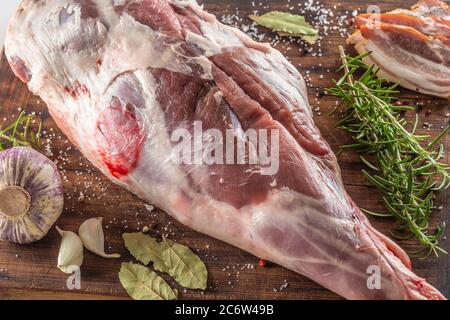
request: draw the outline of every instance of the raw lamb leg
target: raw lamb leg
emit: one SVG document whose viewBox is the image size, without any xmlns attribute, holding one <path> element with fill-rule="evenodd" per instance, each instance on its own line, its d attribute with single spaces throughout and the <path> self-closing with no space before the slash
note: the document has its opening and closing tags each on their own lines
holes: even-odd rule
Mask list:
<svg viewBox="0 0 450 320">
<path fill-rule="evenodd" d="M 236 29 L 220 23 L 193 0 L 24 0 L 10 23 L 6 43 L 6 55 L 15 74 L 28 84 L 29 89 L 44 100 L 57 124 L 88 159 L 113 181 L 163 209 L 185 225 L 300 273 L 346 298 L 353 299 L 444 299 L 437 290 L 412 272 L 409 257 L 396 244 L 373 228 L 345 191 L 335 156 L 313 122 L 304 81 L 298 71 L 277 51 L 265 44 L 256 43 Z M 174 150 L 181 145 L 172 139 L 181 132 L 194 134 L 200 124 L 215 140 L 230 134 L 232 155 L 225 163 L 181 162 Z M 234 154 L 241 142 L 246 146 L 245 160 L 257 146 L 246 135 L 251 128 L 256 132 L 272 132 L 259 148 L 269 152 L 279 151 L 279 165 L 271 169 L 263 161 L 238 163 Z M 205 150 L 196 148 L 195 139 L 192 154 L 206 159 Z M 229 139 L 218 143 L 228 145 Z"/>
</svg>

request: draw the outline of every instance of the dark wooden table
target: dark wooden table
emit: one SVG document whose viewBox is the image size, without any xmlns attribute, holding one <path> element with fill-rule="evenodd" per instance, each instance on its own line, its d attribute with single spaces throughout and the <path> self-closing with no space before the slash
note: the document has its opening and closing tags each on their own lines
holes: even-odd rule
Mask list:
<svg viewBox="0 0 450 320">
<path fill-rule="evenodd" d="M 47 138 L 51 140 L 52 159 L 56 161 L 65 177 L 65 209 L 58 223 L 61 228 L 76 231 L 83 220 L 101 215 L 105 220 L 108 251 L 123 253 L 123 260 L 105 260 L 86 251 L 82 272 L 82 289 L 77 291 L 69 291 L 66 287 L 67 276 L 55 268 L 60 239 L 54 228 L 42 241 L 32 245 L 22 246 L 0 242 L 0 298 L 13 298 L 48 299 L 52 298 L 83 299 L 120 299 L 128 297 L 119 284 L 117 275 L 121 262 L 132 260 L 124 248 L 120 234 L 156 222 L 156 227 L 152 234 L 156 237 L 163 232 L 196 250 L 205 262 L 209 271 L 209 288 L 204 292 L 179 290 L 182 299 L 338 299 L 339 297 L 302 276 L 278 266 L 269 263 L 265 268 L 258 267 L 258 258 L 219 241 L 193 231 L 181 225 L 162 212 L 148 213 L 141 200 L 110 182 L 88 163 L 76 148 L 72 147 L 50 117 L 43 102 L 28 91 L 25 85 L 15 78 L 3 56 L 0 66 L 0 124 L 6 124 L 17 116 L 20 108 L 30 112 L 37 111 L 43 121 Z M 350 142 L 348 135 L 334 128 L 338 118 L 325 115 L 335 106 L 335 99 L 329 96 L 317 97 L 339 75 L 334 72 L 339 64 L 337 47 L 346 41 L 338 31 L 325 37 L 321 42 L 321 57 L 317 46 L 310 54 L 298 43 L 280 43 L 276 45 L 308 79 L 310 100 L 315 110 L 316 122 L 336 152 L 341 144 Z M 380 195 L 366 183 L 361 174 L 362 165 L 358 157 L 351 151 L 338 156 L 344 182 L 349 193 L 361 207 L 374 210 L 381 210 Z M 257 8 L 260 13 L 271 10 L 287 10 L 300 13 L 295 1 L 280 0 L 274 1 L 256 0 L 264 6 L 252 7 L 252 1 L 230 0 L 204 0 L 205 8 L 219 17 L 237 13 L 243 20 L 238 24 L 249 24 L 245 17 Z M 420 112 L 420 124 L 427 122 L 433 124 L 430 134 L 435 135 L 450 120 L 444 115 L 450 111 L 449 101 L 419 95 L 405 90 L 400 95 L 403 99 L 412 103 L 423 103 L 425 107 Z M 440 258 L 431 257 L 425 260 L 413 258 L 415 271 L 441 290 L 445 296 L 450 297 L 449 272 L 449 257 L 443 254 Z M 325 8 L 334 8 L 337 16 L 347 12 L 350 18 L 354 9 L 366 10 L 366 1 L 340 1 L 322 0 Z M 443 207 L 435 215 L 434 222 L 449 218 L 449 192 L 438 195 L 437 203 Z M 399 1 L 379 1 L 380 8 L 385 11 L 414 4 L 414 0 Z M 393 227 L 394 220 L 371 219 L 376 227 L 386 233 Z M 401 247 L 411 251 L 417 247 L 414 240 L 400 242 Z M 448 134 L 444 141 L 448 151 L 450 139 Z M 443 239 L 442 246 L 449 249 L 449 241 Z M 308 20 L 313 20 L 314 13 L 306 13 Z M 287 288 L 281 291 L 279 287 L 288 282 Z M 269 41 L 273 35 L 269 32 L 265 40 Z M 426 115 L 426 109 L 432 109 L 431 115 Z M 264 34 L 268 30 L 260 29 Z M 447 154 L 445 161 L 449 163 Z"/>
</svg>

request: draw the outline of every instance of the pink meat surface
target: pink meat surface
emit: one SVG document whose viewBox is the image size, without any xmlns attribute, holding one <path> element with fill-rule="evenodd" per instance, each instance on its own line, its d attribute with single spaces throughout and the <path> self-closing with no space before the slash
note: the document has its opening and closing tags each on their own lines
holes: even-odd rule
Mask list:
<svg viewBox="0 0 450 320">
<path fill-rule="evenodd" d="M 410 270 L 411 265 L 407 254 L 393 242 L 373 228 L 345 191 L 335 156 L 313 122 L 304 81 L 301 75 L 279 52 L 264 44 L 256 43 L 238 30 L 220 23 L 193 0 L 24 0 L 10 22 L 6 44 L 6 54 L 13 70 L 20 79 L 28 84 L 30 90 L 44 100 L 58 125 L 83 154 L 115 182 L 161 208 L 185 225 L 302 274 L 348 299 L 444 299 L 438 291 Z M 262 164 L 181 164 L 173 160 L 175 144 L 170 136 L 180 127 L 192 132 L 195 121 L 201 121 L 204 129 L 216 129 L 222 133 L 231 131 L 235 140 L 244 140 L 247 129 L 270 129 L 279 132 L 279 170 L 270 175 L 262 174 Z M 369 276 L 379 270 L 379 285 L 371 286 Z"/>
</svg>

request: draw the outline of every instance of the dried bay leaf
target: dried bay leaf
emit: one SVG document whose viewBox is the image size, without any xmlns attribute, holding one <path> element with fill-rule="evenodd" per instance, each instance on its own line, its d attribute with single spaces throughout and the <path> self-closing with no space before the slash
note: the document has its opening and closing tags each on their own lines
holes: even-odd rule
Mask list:
<svg viewBox="0 0 450 320">
<path fill-rule="evenodd" d="M 167 268 L 167 273 L 177 281 L 183 287 L 191 289 L 206 289 L 208 273 L 205 265 L 202 260 L 187 247 L 164 238 L 162 244 L 162 256 Z"/>
<path fill-rule="evenodd" d="M 163 260 L 162 253 L 162 244 L 155 239 L 149 236 L 139 232 L 140 233 L 124 233 L 122 236 L 125 246 L 134 257 L 145 265 L 147 265 L 152 261 L 155 269 L 162 272 L 167 272 L 167 269 Z"/>
<path fill-rule="evenodd" d="M 169 274 L 172 277 L 183 287 L 191 289 L 206 289 L 208 272 L 205 265 L 198 256 L 187 247 L 174 242 L 165 238 L 161 243 L 147 235 L 140 233 L 124 233 L 122 236 L 126 247 L 136 259 L 146 265 L 152 262 L 155 270 Z"/>
<path fill-rule="evenodd" d="M 311 45 L 315 44 L 315 42 L 319 39 L 319 35 L 313 35 L 313 36 L 297 34 L 292 34 L 280 32 L 277 32 L 277 34 L 281 37 L 289 36 L 294 37 L 299 37 Z"/>
<path fill-rule="evenodd" d="M 287 36 L 300 37 L 304 40 L 313 45 L 318 38 L 318 31 L 307 22 L 303 16 L 297 15 L 292 14 L 287 12 L 273 11 L 260 16 L 252 15 L 248 17 L 259 24 L 263 26 L 271 29 L 276 32 L 281 36 Z"/>
<path fill-rule="evenodd" d="M 272 11 L 260 16 L 256 16 L 252 15 L 249 18 L 261 25 L 270 28 L 275 31 L 285 33 L 291 34 L 316 35 L 318 32 L 308 23 L 306 21 L 304 17 L 299 15 L 295 15 L 290 13 L 277 11 Z"/>
<path fill-rule="evenodd" d="M 177 293 L 168 285 L 164 279 L 148 268 L 138 264 L 126 263 L 122 263 L 120 272 L 119 273 L 119 278 L 122 285 L 130 297 L 136 300 L 172 300 L 177 299 Z"/>
</svg>

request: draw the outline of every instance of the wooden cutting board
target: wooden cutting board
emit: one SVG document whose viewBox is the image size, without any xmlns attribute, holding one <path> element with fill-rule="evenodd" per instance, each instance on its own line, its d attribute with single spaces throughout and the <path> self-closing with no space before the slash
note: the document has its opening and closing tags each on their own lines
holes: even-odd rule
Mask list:
<svg viewBox="0 0 450 320">
<path fill-rule="evenodd" d="M 66 287 L 67 276 L 55 268 L 60 239 L 54 227 L 43 240 L 35 244 L 23 246 L 0 242 L 0 298 L 39 299 L 59 298 L 76 299 L 96 299 L 127 298 L 119 283 L 117 275 L 121 262 L 131 260 L 122 243 L 121 234 L 147 225 L 156 224 L 152 235 L 157 236 L 168 232 L 172 238 L 196 250 L 208 267 L 210 287 L 204 292 L 179 289 L 182 299 L 333 299 L 340 298 L 305 277 L 270 263 L 264 268 L 258 267 L 258 258 L 224 243 L 193 231 L 181 225 L 162 212 L 149 213 L 141 200 L 110 182 L 88 163 L 76 148 L 72 147 L 50 117 L 44 103 L 29 92 L 24 84 L 14 77 L 4 57 L 0 62 L 0 126 L 8 123 L 17 117 L 20 108 L 30 112 L 37 112 L 43 122 L 47 137 L 51 140 L 52 159 L 56 161 L 65 178 L 65 210 L 57 224 L 63 229 L 76 231 L 81 223 L 91 217 L 104 216 L 105 231 L 107 238 L 107 251 L 121 253 L 124 258 L 116 260 L 105 260 L 86 251 L 81 278 L 81 290 L 70 291 Z M 322 41 L 322 56 L 307 53 L 300 44 L 278 44 L 277 46 L 304 75 L 308 70 L 311 86 L 309 90 L 310 101 L 314 108 L 319 107 L 315 119 L 323 134 L 336 152 L 339 146 L 350 141 L 348 135 L 334 128 L 338 118 L 325 115 L 336 105 L 333 97 L 316 97 L 340 75 L 334 73 L 339 64 L 337 47 L 345 41 L 337 32 Z M 380 194 L 366 183 L 361 174 L 362 164 L 352 151 L 339 155 L 339 163 L 342 169 L 342 176 L 349 194 L 362 207 L 373 210 L 381 210 Z M 449 101 L 419 95 L 406 90 L 401 92 L 401 98 L 411 103 L 423 103 L 425 107 L 419 112 L 421 125 L 425 122 L 433 124 L 430 134 L 435 135 L 450 121 L 444 115 L 450 111 Z M 425 260 L 413 258 L 414 270 L 440 290 L 445 296 L 450 297 L 449 268 L 449 257 L 443 254 L 440 258 L 431 257 Z M 251 1 L 229 0 L 205 0 L 206 9 L 219 16 L 234 14 L 239 7 L 239 16 L 243 19 L 255 10 Z M 275 1 L 261 1 L 266 7 L 258 6 L 260 12 L 272 10 L 288 10 L 296 12 L 295 1 L 279 0 Z M 450 215 L 449 196 L 447 192 L 439 195 L 437 203 L 443 207 L 435 216 L 435 222 L 442 218 L 447 221 Z M 345 0 L 335 11 L 352 13 L 355 9 L 366 10 L 365 0 L 351 1 Z M 402 6 L 407 7 L 413 4 L 413 0 L 403 1 L 380 1 L 381 10 L 386 11 Z M 386 234 L 394 226 L 394 220 L 371 219 L 374 225 Z M 400 242 L 401 246 L 410 252 L 417 248 L 414 240 Z M 336 2 L 330 0 L 322 1 L 326 8 L 332 8 Z M 450 138 L 448 134 L 443 142 L 450 151 Z M 449 240 L 442 240 L 442 247 L 449 249 Z M 426 115 L 427 108 L 432 110 L 431 115 Z M 280 290 L 284 283 L 288 284 L 284 290 Z M 449 163 L 448 154 L 445 161 Z"/>
</svg>

